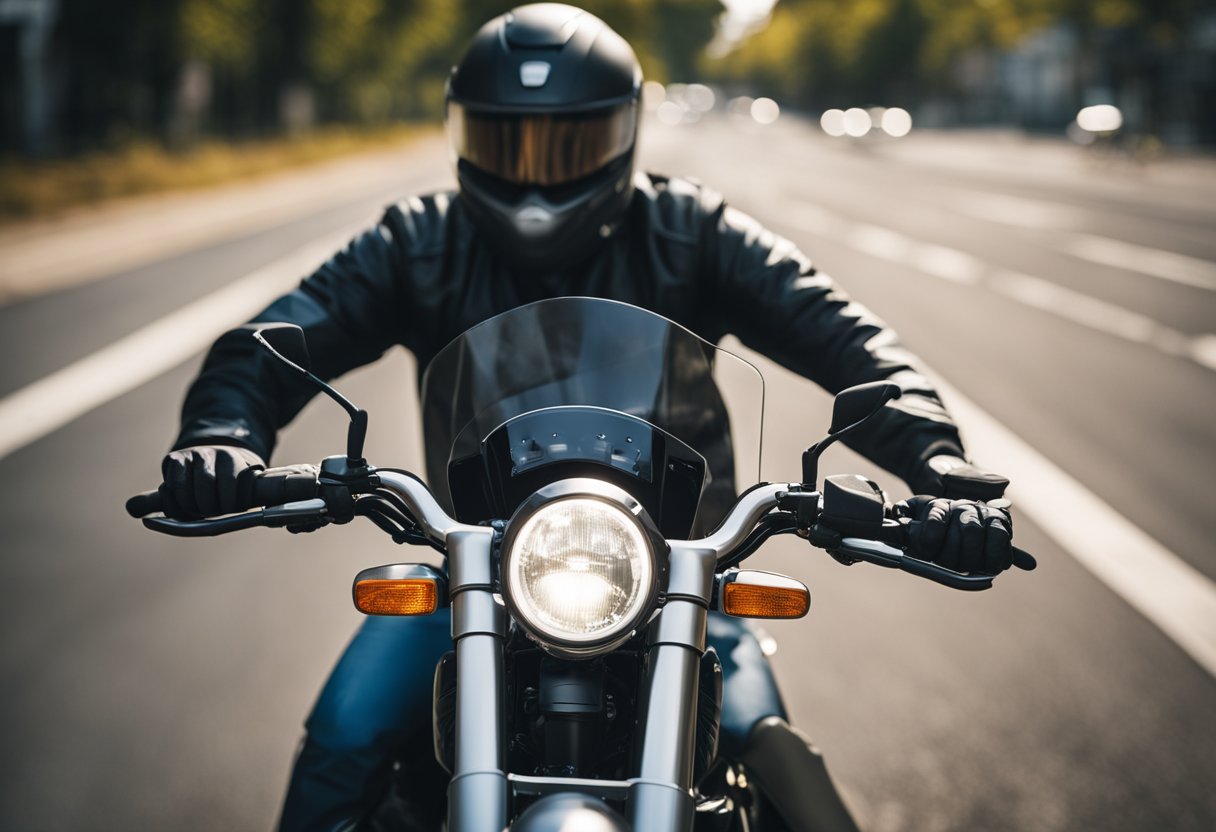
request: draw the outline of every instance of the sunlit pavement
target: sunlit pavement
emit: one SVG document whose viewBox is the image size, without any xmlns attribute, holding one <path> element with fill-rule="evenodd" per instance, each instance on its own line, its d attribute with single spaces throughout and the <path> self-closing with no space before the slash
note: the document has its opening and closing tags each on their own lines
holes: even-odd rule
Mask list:
<svg viewBox="0 0 1216 832">
<path fill-rule="evenodd" d="M 786 118 L 765 128 L 720 118 L 674 128 L 646 124 L 643 163 L 655 170 L 699 177 L 800 245 L 853 295 L 885 317 L 953 389 L 1203 576 L 1216 577 L 1215 528 L 1206 486 L 1216 447 L 1216 297 L 1216 173 L 1203 160 L 1146 168 L 1056 143 L 999 135 L 914 133 L 898 142 L 830 140 L 809 124 Z M 54 431 L 49 422 L 1 461 L 0 668 L 3 695 L 0 829 L 268 828 L 273 821 L 304 714 L 359 616 L 350 608 L 349 581 L 361 566 L 417 558 L 417 551 L 392 550 L 373 529 L 351 526 L 295 537 L 264 530 L 209 542 L 154 537 L 120 513 L 124 497 L 153 483 L 196 357 L 180 364 L 163 331 L 140 347 L 151 371 L 127 373 L 123 391 Z M 767 627 L 781 645 L 774 659 L 794 721 L 816 739 L 870 830 L 1204 830 L 1216 827 L 1216 684 L 1205 669 L 1023 514 L 1017 539 L 1041 559 L 1039 571 L 1005 576 L 991 592 L 969 596 L 866 565 L 845 568 L 794 540 L 775 542 L 753 564 L 802 577 L 814 593 L 809 619 Z M 449 179 L 442 146 L 431 142 L 335 199 L 310 191 L 311 210 L 285 212 L 199 243 L 151 253 L 108 276 L 0 309 L 0 408 L 22 391 L 125 337 L 302 248 L 372 220 L 389 195 L 442 186 Z M 411 362 L 397 354 L 343 382 L 342 389 L 373 414 L 368 456 L 381 463 L 420 467 Z M 795 478 L 799 451 L 827 424 L 829 397 L 765 362 L 769 382 L 765 476 Z M 336 407 L 317 401 L 284 436 L 276 461 L 313 460 L 341 448 L 344 421 Z M 822 469 L 879 474 L 846 451 L 832 451 Z M 184 356 L 208 333 L 181 331 Z"/>
</svg>

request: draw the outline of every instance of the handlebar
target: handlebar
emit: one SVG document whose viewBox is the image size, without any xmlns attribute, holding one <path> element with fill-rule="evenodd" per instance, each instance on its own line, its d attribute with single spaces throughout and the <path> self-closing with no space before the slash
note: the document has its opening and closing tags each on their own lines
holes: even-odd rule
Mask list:
<svg viewBox="0 0 1216 832">
<path fill-rule="evenodd" d="M 889 568 L 895 568 L 958 590 L 976 591 L 991 588 L 995 575 L 957 572 L 915 557 L 908 549 L 905 530 L 884 526 L 884 533 L 873 538 L 820 532 L 821 526 L 808 527 L 806 516 L 817 513 L 821 495 L 790 484 L 761 484 L 743 494 L 716 530 L 706 538 L 690 541 L 667 541 L 672 549 L 686 549 L 712 554 L 720 569 L 742 560 L 773 534 L 797 532 L 845 563 L 863 561 Z M 143 492 L 127 501 L 127 511 L 154 531 L 184 537 L 214 536 L 259 526 L 313 529 L 338 519 L 332 515 L 315 468 L 306 465 L 266 470 L 258 475 L 253 490 L 255 503 L 270 507 L 218 519 L 182 520 L 145 516 L 164 507 L 163 490 Z M 402 470 L 382 469 L 371 474 L 365 489 L 389 496 L 412 531 L 397 542 L 427 542 L 442 548 L 449 534 L 466 527 L 447 514 L 422 481 Z M 1015 547 L 1013 563 L 1023 569 L 1033 569 L 1036 563 L 1031 555 Z M 369 493 L 359 500 L 369 499 L 385 504 L 384 497 Z"/>
</svg>

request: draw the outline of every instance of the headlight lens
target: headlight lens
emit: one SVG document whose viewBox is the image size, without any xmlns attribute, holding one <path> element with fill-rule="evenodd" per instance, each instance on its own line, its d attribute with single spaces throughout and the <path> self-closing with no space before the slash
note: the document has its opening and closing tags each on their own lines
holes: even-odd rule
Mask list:
<svg viewBox="0 0 1216 832">
<path fill-rule="evenodd" d="M 633 626 L 652 593 L 654 579 L 654 556 L 636 518 L 621 509 L 597 499 L 573 497 L 547 503 L 525 520 L 506 556 L 507 591 L 516 613 L 538 636 L 583 644 L 610 639 Z"/>
</svg>

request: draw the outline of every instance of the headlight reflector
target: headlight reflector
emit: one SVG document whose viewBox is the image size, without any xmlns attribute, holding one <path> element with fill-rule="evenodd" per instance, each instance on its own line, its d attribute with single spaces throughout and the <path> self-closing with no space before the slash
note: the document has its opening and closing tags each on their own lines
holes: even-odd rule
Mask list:
<svg viewBox="0 0 1216 832">
<path fill-rule="evenodd" d="M 637 519 L 621 508 L 595 498 L 574 496 L 547 502 L 528 517 L 515 535 L 506 556 L 505 571 L 507 594 L 518 617 L 536 636 L 580 645 L 604 642 L 633 628 L 652 596 L 655 579 L 654 553 Z"/>
</svg>

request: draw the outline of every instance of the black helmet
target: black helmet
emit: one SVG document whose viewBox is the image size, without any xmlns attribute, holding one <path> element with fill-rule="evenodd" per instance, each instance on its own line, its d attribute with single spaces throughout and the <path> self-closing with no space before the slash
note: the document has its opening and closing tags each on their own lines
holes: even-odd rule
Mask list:
<svg viewBox="0 0 1216 832">
<path fill-rule="evenodd" d="M 520 7 L 489 22 L 478 32 L 448 81 L 446 119 L 462 197 L 475 221 L 497 251 L 522 268 L 549 271 L 580 262 L 614 232 L 631 200 L 642 71 L 630 46 L 597 17 L 569 5 L 542 3 Z"/>
</svg>

